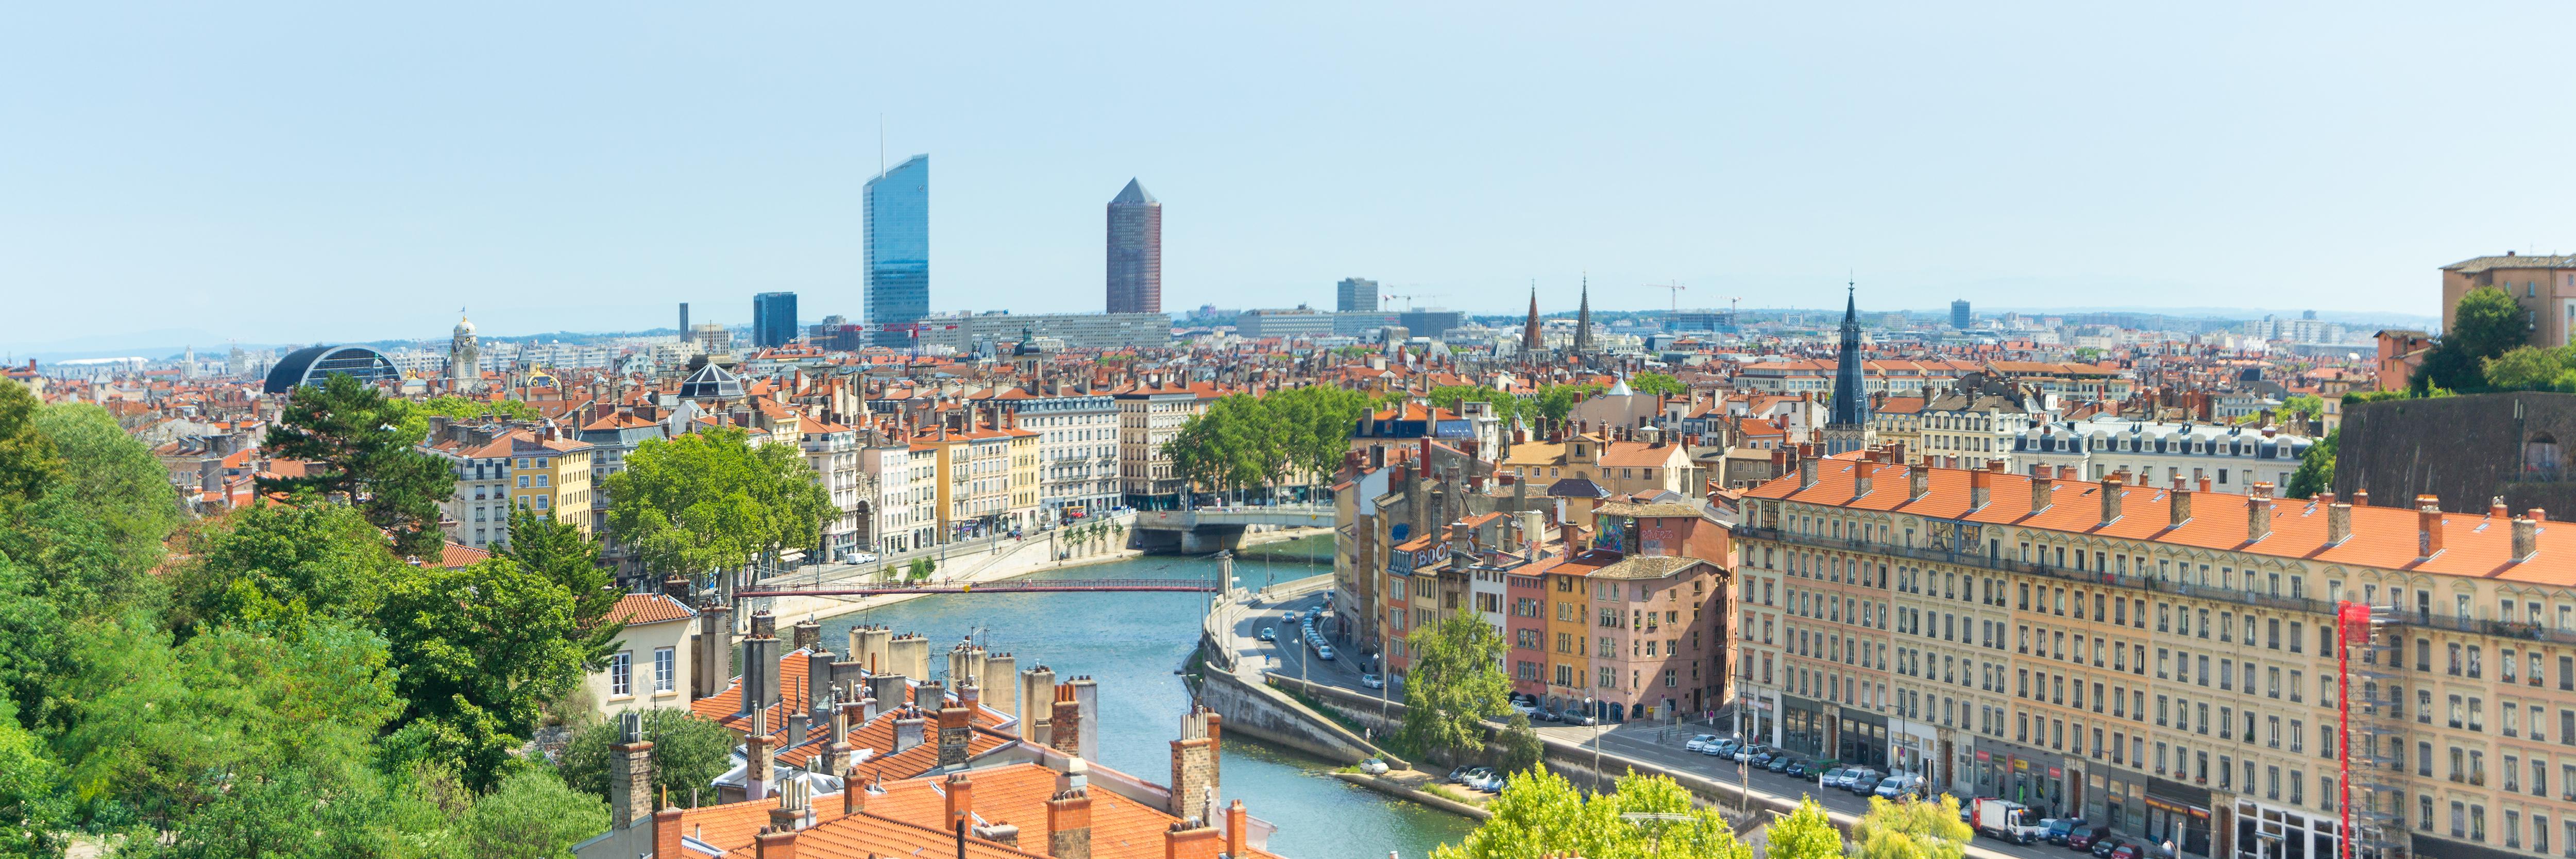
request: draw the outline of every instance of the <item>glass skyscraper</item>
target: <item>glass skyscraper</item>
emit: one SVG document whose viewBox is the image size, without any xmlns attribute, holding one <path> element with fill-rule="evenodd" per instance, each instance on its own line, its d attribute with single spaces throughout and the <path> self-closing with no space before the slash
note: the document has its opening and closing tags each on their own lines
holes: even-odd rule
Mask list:
<svg viewBox="0 0 2576 859">
<path fill-rule="evenodd" d="M 865 183 L 866 274 L 865 303 L 870 328 L 917 321 L 928 315 L 928 155 L 916 155 Z M 902 347 L 912 342 L 908 332 L 875 330 L 870 333 L 875 344 Z"/>
<path fill-rule="evenodd" d="M 797 295 L 793 292 L 767 292 L 754 295 L 753 320 L 753 336 L 756 347 L 770 347 L 787 345 L 797 338 Z"/>
</svg>

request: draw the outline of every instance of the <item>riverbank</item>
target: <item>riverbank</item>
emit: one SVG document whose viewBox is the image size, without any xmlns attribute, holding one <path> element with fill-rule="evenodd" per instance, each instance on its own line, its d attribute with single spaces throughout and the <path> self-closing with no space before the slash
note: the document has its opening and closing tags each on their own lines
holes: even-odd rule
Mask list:
<svg viewBox="0 0 2576 859">
<path fill-rule="evenodd" d="M 1094 544 L 1070 548 L 1057 539 L 1063 531 L 1048 531 L 1036 536 L 994 545 L 992 550 L 942 557 L 930 580 L 943 584 L 980 584 L 1004 581 L 1029 575 L 1144 558 L 1145 551 L 1123 547 L 1101 548 Z M 860 611 L 879 609 L 932 594 L 915 593 L 868 596 L 801 596 L 764 598 L 748 601 L 766 604 L 749 606 L 754 610 L 765 608 L 777 617 L 820 620 Z M 890 562 L 883 566 L 773 578 L 767 583 L 860 583 L 891 574 L 900 576 L 901 570 Z M 1243 545 L 1248 547 L 1290 541 L 1332 533 L 1330 528 L 1303 528 L 1244 534 Z M 1058 557 L 1068 551 L 1075 553 L 1070 557 Z"/>
</svg>

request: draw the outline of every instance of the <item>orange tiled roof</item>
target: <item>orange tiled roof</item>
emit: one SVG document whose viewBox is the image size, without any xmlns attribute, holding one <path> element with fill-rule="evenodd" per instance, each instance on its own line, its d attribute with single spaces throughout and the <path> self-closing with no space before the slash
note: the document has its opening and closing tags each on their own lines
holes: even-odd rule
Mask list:
<svg viewBox="0 0 2576 859">
<path fill-rule="evenodd" d="M 609 611 L 606 618 L 609 622 L 631 625 L 644 625 L 693 618 L 697 614 L 676 599 L 662 593 L 630 594 L 623 596 Z"/>
</svg>

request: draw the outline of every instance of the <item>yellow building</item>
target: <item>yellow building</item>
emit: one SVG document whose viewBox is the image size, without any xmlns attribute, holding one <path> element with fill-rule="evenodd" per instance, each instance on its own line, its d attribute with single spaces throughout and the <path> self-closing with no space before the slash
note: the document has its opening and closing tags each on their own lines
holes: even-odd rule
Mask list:
<svg viewBox="0 0 2576 859">
<path fill-rule="evenodd" d="M 1039 503 L 1043 470 L 1041 451 L 1042 433 L 1018 428 L 1014 419 L 1001 432 L 1007 436 L 1008 479 L 1006 519 L 1014 527 L 1035 529 L 1044 518 Z"/>
<path fill-rule="evenodd" d="M 523 431 L 511 435 L 512 483 L 509 489 L 512 505 L 574 523 L 586 534 L 590 531 L 592 445 L 582 441 L 558 438 L 539 438 L 536 433 Z"/>
<path fill-rule="evenodd" d="M 576 523 L 586 534 L 592 530 L 591 513 L 594 501 L 590 474 L 595 445 L 566 438 L 548 438 L 542 429 L 514 429 L 481 442 L 461 437 L 427 446 L 428 451 L 446 461 L 457 478 L 453 496 L 442 503 L 442 524 L 452 541 L 479 548 L 508 543 L 509 509 L 522 507 Z"/>
</svg>

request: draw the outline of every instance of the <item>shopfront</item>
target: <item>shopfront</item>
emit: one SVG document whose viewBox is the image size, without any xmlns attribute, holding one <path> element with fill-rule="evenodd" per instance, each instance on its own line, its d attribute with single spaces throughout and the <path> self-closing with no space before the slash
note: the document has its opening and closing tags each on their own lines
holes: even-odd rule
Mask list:
<svg viewBox="0 0 2576 859">
<path fill-rule="evenodd" d="M 2051 817 L 2068 805 L 2067 774 L 2062 758 L 2056 754 L 2013 746 L 2008 743 L 1995 743 L 1996 748 L 1980 748 L 1974 752 L 1974 791 L 1979 796 L 1994 796 L 2022 803 L 2038 812 L 2039 817 Z"/>
<path fill-rule="evenodd" d="M 2146 822 L 2145 805 L 2147 776 L 2116 767 L 2100 767 L 2097 762 L 2092 773 L 2086 775 L 2085 808 L 2084 816 L 2089 821 L 2110 827 L 2116 833 L 2127 835 L 2144 835 Z"/>
<path fill-rule="evenodd" d="M 1853 709 L 1846 708 L 1840 711 L 1834 758 L 1842 762 L 1884 769 L 1890 762 L 1888 720 L 1884 716 Z"/>
<path fill-rule="evenodd" d="M 2147 781 L 2143 835 L 2150 842 L 2160 845 L 2170 842 L 2183 857 L 2207 857 L 2211 855 L 2211 825 L 2210 794 L 2206 789 L 2151 777 Z"/>
<path fill-rule="evenodd" d="M 1776 733 L 1779 725 L 1777 694 L 1771 691 L 1747 689 L 1748 697 L 1737 709 L 1736 736 L 1748 741 L 1776 745 L 1780 743 Z"/>
<path fill-rule="evenodd" d="M 1822 757 L 1830 724 L 1823 705 L 1817 701 L 1792 695 L 1782 695 L 1778 744 L 1782 749 L 1808 757 Z"/>
<path fill-rule="evenodd" d="M 2234 817 L 2236 836 L 2231 844 L 2236 859 L 2336 859 L 2339 850 L 2338 823 L 2336 818 L 2239 799 Z"/>
</svg>

